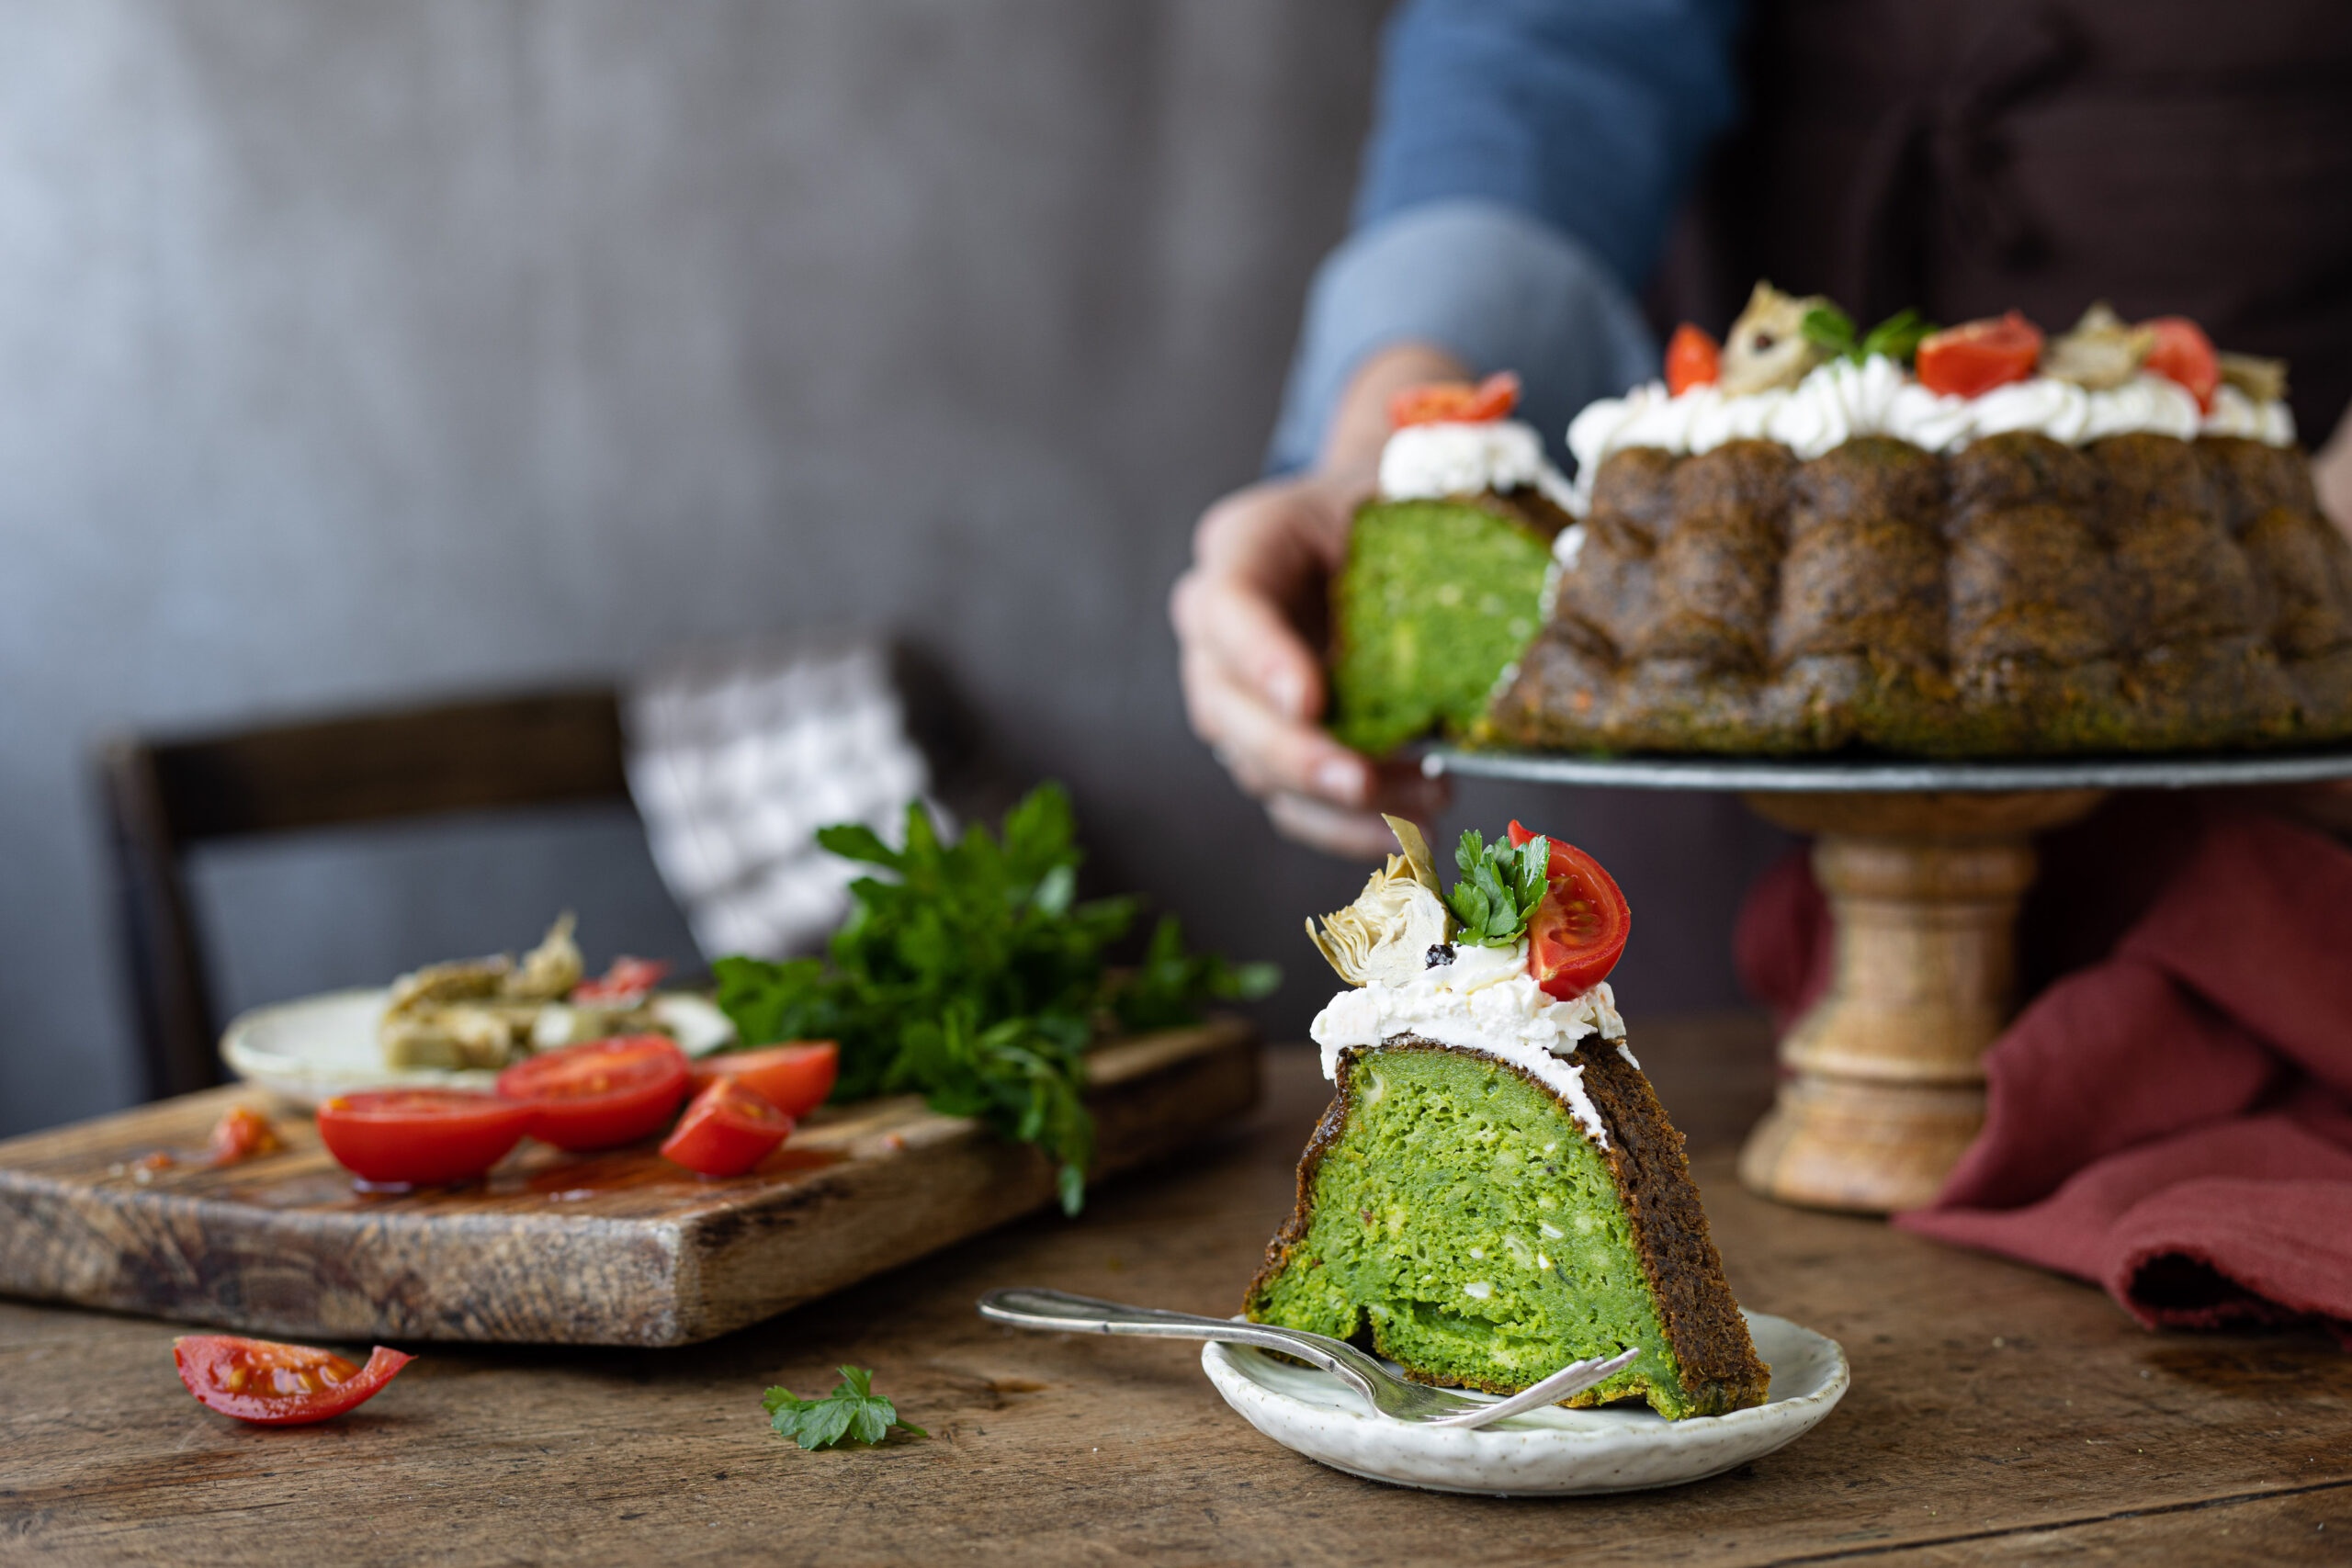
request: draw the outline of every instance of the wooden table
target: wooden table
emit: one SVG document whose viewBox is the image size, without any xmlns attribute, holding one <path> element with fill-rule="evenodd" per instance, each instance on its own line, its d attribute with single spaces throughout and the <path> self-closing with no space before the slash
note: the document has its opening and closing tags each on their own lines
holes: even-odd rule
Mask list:
<svg viewBox="0 0 2352 1568">
<path fill-rule="evenodd" d="M 628 1351 L 432 1346 L 382 1398 L 335 1425 L 277 1431 L 240 1427 L 197 1408 L 175 1383 L 165 1324 L 0 1301 L 0 1560 L 199 1563 L 782 1562 L 849 1564 L 1019 1558 L 1028 1564 L 1268 1562 L 1356 1568 L 1388 1562 L 2345 1562 L 2352 1560 L 2352 1359 L 2316 1336 L 2146 1335 L 2093 1288 L 1926 1242 L 1865 1219 L 1779 1207 L 1743 1191 L 1731 1169 L 1737 1139 L 1770 1098 L 1770 1048 L 1758 1023 L 1740 1018 L 1634 1028 L 1635 1045 L 1690 1142 L 1731 1280 L 1742 1301 L 1840 1338 L 1853 1361 L 1853 1390 L 1826 1425 L 1792 1447 L 1726 1476 L 1682 1489 L 1593 1500 L 1500 1502 L 1415 1493 L 1353 1480 L 1273 1446 L 1221 1404 L 1185 1345 L 1039 1337 L 983 1325 L 971 1304 L 986 1287 L 1029 1282 L 1204 1312 L 1229 1312 L 1291 1199 L 1294 1162 L 1326 1094 L 1308 1051 L 1274 1051 L 1268 1102 L 1235 1136 L 1099 1190 L 1081 1221 L 1031 1220 L 733 1336 L 684 1348 Z M 842 1360 L 865 1365 L 933 1439 L 866 1451 L 804 1453 L 767 1432 L 758 1396 L 770 1382 L 820 1393 Z"/>
</svg>

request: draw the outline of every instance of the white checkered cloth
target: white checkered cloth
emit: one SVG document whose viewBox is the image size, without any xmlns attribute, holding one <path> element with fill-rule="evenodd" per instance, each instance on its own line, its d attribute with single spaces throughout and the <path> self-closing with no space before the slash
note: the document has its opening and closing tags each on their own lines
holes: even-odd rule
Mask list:
<svg viewBox="0 0 2352 1568">
<path fill-rule="evenodd" d="M 622 698 L 628 779 L 657 869 L 683 909 L 706 959 L 736 953 L 774 959 L 818 950 L 847 912 L 846 884 L 867 871 L 818 849 L 811 836 L 820 826 L 863 822 L 894 844 L 901 841 L 905 805 L 930 788 L 926 759 L 910 737 L 886 649 L 870 644 L 812 648 L 770 641 L 697 651 L 667 663 L 634 683 Z"/>
</svg>

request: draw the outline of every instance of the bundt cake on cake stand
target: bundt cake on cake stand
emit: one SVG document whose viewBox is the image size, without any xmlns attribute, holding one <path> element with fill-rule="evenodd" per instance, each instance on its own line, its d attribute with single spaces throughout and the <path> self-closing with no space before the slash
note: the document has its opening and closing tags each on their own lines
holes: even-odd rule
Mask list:
<svg viewBox="0 0 2352 1568">
<path fill-rule="evenodd" d="M 2109 789 L 2273 784 L 2352 776 L 2352 546 L 2319 511 L 2277 362 L 2221 354 L 2185 319 L 2127 322 L 2099 305 L 2053 341 L 2017 314 L 1938 332 L 1907 312 L 1862 334 L 1825 299 L 1794 299 L 1761 285 L 1724 345 L 1686 326 L 1667 352 L 1668 382 L 1590 405 L 1568 428 L 1574 479 L 1553 470 L 1492 386 L 1406 406 L 1332 595 L 1336 733 L 1373 751 L 1437 730 L 1430 770 L 1577 784 L 1736 790 L 1770 821 L 1815 836 L 1814 866 L 1835 913 L 1834 983 L 1781 1043 L 1789 1075 L 1740 1165 L 1751 1188 L 1795 1202 L 1879 1213 L 1927 1202 L 1983 1123 L 1983 1055 L 2014 1009 L 2015 915 L 2036 870 L 2032 836 L 2085 816 Z"/>
</svg>

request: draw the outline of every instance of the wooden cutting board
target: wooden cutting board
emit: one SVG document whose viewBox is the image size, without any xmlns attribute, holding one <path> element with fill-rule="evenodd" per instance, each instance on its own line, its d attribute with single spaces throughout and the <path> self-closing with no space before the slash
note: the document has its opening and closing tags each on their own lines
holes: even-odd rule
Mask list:
<svg viewBox="0 0 2352 1568">
<path fill-rule="evenodd" d="M 395 1195 L 360 1193 L 322 1147 L 313 1124 L 252 1088 L 232 1086 L 0 1143 L 0 1292 L 301 1338 L 676 1345 L 715 1337 L 998 1225 L 1053 1201 L 1052 1170 L 1039 1150 L 1004 1144 L 972 1121 L 931 1113 L 912 1096 L 820 1110 L 758 1172 L 709 1182 L 662 1159 L 650 1146 L 574 1156 L 527 1141 L 481 1186 Z M 1099 1122 L 1098 1177 L 1157 1159 L 1254 1105 L 1261 1090 L 1259 1039 L 1246 1021 L 1220 1017 L 1202 1026 L 1111 1043 L 1091 1055 L 1089 1101 Z M 287 1151 L 217 1170 L 201 1163 L 207 1134 L 221 1111 L 242 1102 L 270 1114 Z"/>
</svg>

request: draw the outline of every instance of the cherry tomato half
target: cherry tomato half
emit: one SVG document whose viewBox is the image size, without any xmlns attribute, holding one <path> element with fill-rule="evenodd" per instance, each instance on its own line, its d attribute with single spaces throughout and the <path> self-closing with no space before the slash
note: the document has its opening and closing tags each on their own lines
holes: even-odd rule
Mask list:
<svg viewBox="0 0 2352 1568">
<path fill-rule="evenodd" d="M 1570 999 L 1604 979 L 1621 958 L 1630 933 L 1630 908 L 1621 890 L 1604 868 L 1589 855 L 1555 838 L 1549 840 L 1548 890 L 1529 924 L 1529 972 L 1545 993 L 1560 1000 Z M 1522 845 L 1536 836 L 1513 820 L 1507 830 L 1513 846 Z"/>
<path fill-rule="evenodd" d="M 669 963 L 625 956 L 616 958 L 603 976 L 580 982 L 571 990 L 570 1000 L 580 1005 L 616 1008 L 636 1005 L 669 972 Z"/>
<path fill-rule="evenodd" d="M 1693 386 L 1716 384 L 1720 378 L 1720 346 L 1714 338 L 1698 327 L 1687 321 L 1679 326 L 1669 341 L 1664 359 L 1666 378 L 1670 395 L 1679 396 Z"/>
<path fill-rule="evenodd" d="M 1504 419 L 1517 407 L 1521 385 L 1516 374 L 1504 370 L 1474 386 L 1465 382 L 1438 382 L 1406 388 L 1396 394 L 1390 402 L 1390 418 L 1394 428 L 1437 423 L 1486 423 Z"/>
<path fill-rule="evenodd" d="M 2155 341 L 2143 363 L 2146 371 L 2170 378 L 2188 390 L 2197 400 L 2201 410 L 2210 413 L 2221 379 L 2218 356 L 2210 338 L 2196 322 L 2180 315 L 2157 318 L 2143 323 L 2155 333 Z"/>
<path fill-rule="evenodd" d="M 698 1092 L 720 1078 L 731 1078 L 756 1091 L 787 1116 L 798 1120 L 821 1104 L 831 1091 L 838 1071 L 838 1046 L 833 1041 L 790 1043 L 746 1052 L 730 1052 L 697 1059 L 691 1064 L 693 1089 Z"/>
<path fill-rule="evenodd" d="M 580 1152 L 611 1147 L 645 1138 L 665 1125 L 688 1090 L 688 1061 L 674 1043 L 661 1035 L 638 1035 L 587 1042 L 541 1053 L 502 1071 L 495 1083 L 499 1096 L 529 1105 L 534 1113 L 528 1134 L 567 1151 Z"/>
<path fill-rule="evenodd" d="M 703 1176 L 718 1178 L 741 1175 L 761 1163 L 791 1132 L 795 1122 L 760 1094 L 731 1078 L 721 1077 L 698 1093 L 661 1150 L 662 1156 Z"/>
<path fill-rule="evenodd" d="M 218 1412 L 253 1424 L 294 1425 L 322 1421 L 349 1410 L 379 1393 L 413 1357 L 385 1347 L 375 1347 L 364 1368 L 322 1349 L 235 1337 L 191 1336 L 174 1339 L 174 1359 L 182 1382 L 199 1402 Z"/>
<path fill-rule="evenodd" d="M 2004 384 L 2030 378 L 2036 368 L 2043 341 L 2041 331 L 2019 312 L 2013 310 L 1999 318 L 1977 320 L 1932 333 L 1920 343 L 1915 362 L 1918 382 L 1937 394 L 1973 398 Z"/>
<path fill-rule="evenodd" d="M 534 1107 L 492 1095 L 448 1089 L 417 1089 L 361 1092 L 334 1097 L 321 1104 L 317 1115 L 318 1129 L 330 1154 L 351 1173 L 370 1183 L 431 1185 L 462 1182 L 481 1177 L 508 1153 L 528 1129 Z"/>
</svg>

